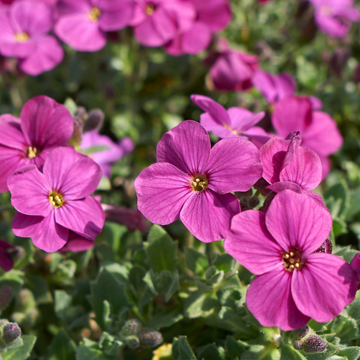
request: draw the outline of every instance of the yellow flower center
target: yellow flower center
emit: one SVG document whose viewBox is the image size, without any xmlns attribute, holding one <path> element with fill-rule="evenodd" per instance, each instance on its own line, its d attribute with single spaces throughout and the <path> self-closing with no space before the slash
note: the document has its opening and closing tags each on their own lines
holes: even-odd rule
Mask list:
<svg viewBox="0 0 360 360">
<path fill-rule="evenodd" d="M 154 13 L 155 8 L 153 4 L 147 4 L 145 8 L 145 13 L 150 16 Z"/>
<path fill-rule="evenodd" d="M 288 253 L 286 253 L 286 252 L 282 254 L 282 259 L 286 270 L 290 272 L 291 272 L 296 269 L 301 269 L 301 268 L 304 264 L 304 262 L 301 257 L 301 252 L 297 249 L 299 248 L 294 248 L 296 249 L 292 250 Z"/>
<path fill-rule="evenodd" d="M 223 126 L 228 130 L 234 134 L 236 135 L 240 135 L 239 134 L 236 130 L 234 130 L 227 125 L 225 123 Z"/>
<path fill-rule="evenodd" d="M 97 21 L 101 14 L 101 12 L 97 7 L 93 7 L 90 13 L 89 12 L 89 17 L 91 21 Z"/>
<path fill-rule="evenodd" d="M 199 175 L 192 177 L 192 180 L 190 184 L 194 192 L 195 191 L 200 192 L 204 190 L 206 190 L 208 183 L 206 176 L 197 174 Z"/>
<path fill-rule="evenodd" d="M 64 203 L 63 196 L 59 193 L 55 191 L 52 191 L 49 195 L 49 201 L 53 206 L 54 208 L 58 208 L 62 206 Z"/>
<path fill-rule="evenodd" d="M 19 33 L 15 35 L 16 40 L 19 42 L 25 42 L 29 39 L 29 35 L 25 33 Z"/>
<path fill-rule="evenodd" d="M 36 157 L 37 153 L 37 148 L 33 147 L 28 147 L 27 152 L 27 158 L 31 159 L 35 157 Z"/>
</svg>

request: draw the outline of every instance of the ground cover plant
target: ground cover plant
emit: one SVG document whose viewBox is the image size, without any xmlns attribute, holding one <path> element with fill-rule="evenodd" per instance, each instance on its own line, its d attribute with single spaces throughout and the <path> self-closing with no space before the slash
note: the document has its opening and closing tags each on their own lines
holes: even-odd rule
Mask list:
<svg viewBox="0 0 360 360">
<path fill-rule="evenodd" d="M 360 358 L 360 120 L 360 1 L 353 0 L 0 0 L 0 360 L 252 360 L 295 360 L 308 359 L 355 360 Z"/>
</svg>

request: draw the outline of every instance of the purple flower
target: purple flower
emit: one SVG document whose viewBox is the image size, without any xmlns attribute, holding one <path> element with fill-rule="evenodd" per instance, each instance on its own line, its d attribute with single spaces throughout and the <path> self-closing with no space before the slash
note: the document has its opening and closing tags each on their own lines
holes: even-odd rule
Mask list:
<svg viewBox="0 0 360 360">
<path fill-rule="evenodd" d="M 219 43 L 220 47 L 220 51 L 209 57 L 205 62 L 212 64 L 210 71 L 210 76 L 214 86 L 217 90 L 228 91 L 228 90 L 239 91 L 246 90 L 252 87 L 251 79 L 253 75 L 258 68 L 258 60 L 257 56 L 238 51 L 229 47 L 226 39 L 220 39 Z"/>
<path fill-rule="evenodd" d="M 194 20 L 196 15 L 194 6 L 190 2 L 178 0 L 135 0 L 135 12 L 131 22 L 131 26 L 134 26 L 134 35 L 137 41 L 142 45 L 152 47 L 162 46 L 175 37 L 178 31 L 184 31 L 190 28 Z"/>
<path fill-rule="evenodd" d="M 99 203 L 89 195 L 95 191 L 101 178 L 101 171 L 99 167 L 92 159 L 77 152 L 72 147 L 59 147 L 51 151 L 44 164 L 42 173 L 34 166 L 27 166 L 20 169 L 8 178 L 8 186 L 12 196 L 11 203 L 18 212 L 13 219 L 13 232 L 20 237 L 28 237 L 32 238 L 34 245 L 47 252 L 54 252 L 64 247 L 69 240 L 71 231 L 89 240 L 93 240 L 100 233 L 104 223 L 104 213 Z"/>
<path fill-rule="evenodd" d="M 300 146 L 302 141 L 300 133 L 292 133 L 292 140 L 285 140 L 273 138 L 260 148 L 261 161 L 263 165 L 263 178 L 271 185 L 267 187 L 275 192 L 279 192 L 285 189 L 290 189 L 299 193 L 303 193 L 320 198 L 320 201 L 322 201 L 320 196 L 310 191 L 314 189 L 320 184 L 322 177 L 322 173 L 321 160 L 315 151 Z"/>
<path fill-rule="evenodd" d="M 246 109 L 238 107 L 232 107 L 227 110 L 222 106 L 210 98 L 202 95 L 192 95 L 191 100 L 200 108 L 205 111 L 200 117 L 200 123 L 208 132 L 212 132 L 217 136 L 221 138 L 236 137 L 241 136 L 246 138 L 250 138 L 257 147 L 260 147 L 268 141 L 271 137 L 262 128 L 254 126 L 256 124 L 264 117 L 265 112 L 253 113 Z"/>
<path fill-rule="evenodd" d="M 231 9 L 228 0 L 192 0 L 191 2 L 194 6 L 196 15 L 194 21 L 190 26 L 184 27 L 179 29 L 177 34 L 170 42 L 165 45 L 165 49 L 170 55 L 192 54 L 196 54 L 206 49 L 209 45 L 212 38 L 212 34 L 220 31 L 228 25 L 231 19 Z"/>
<path fill-rule="evenodd" d="M 318 322 L 329 322 L 342 311 L 346 305 L 353 301 L 357 288 L 355 273 L 346 261 L 334 255 L 325 253 L 314 253 L 322 244 L 330 233 L 332 225 L 331 215 L 324 205 L 312 198 L 303 194 L 298 194 L 290 190 L 286 190 L 276 195 L 266 214 L 259 211 L 249 210 L 237 215 L 233 218 L 230 230 L 224 244 L 225 250 L 251 272 L 258 276 L 252 282 L 247 290 L 246 301 L 248 308 L 258 321 L 264 326 L 275 326 L 286 331 L 302 327 L 312 318 Z"/>
<path fill-rule="evenodd" d="M 356 273 L 357 281 L 360 282 L 360 252 L 359 251 L 353 258 L 350 264 L 352 268 L 355 272 Z"/>
<path fill-rule="evenodd" d="M 111 173 L 111 167 L 110 163 L 117 161 L 131 152 L 134 148 L 134 143 L 130 138 L 126 137 L 121 140 L 118 144 L 114 143 L 110 138 L 104 135 L 100 135 L 97 130 L 91 130 L 93 131 L 85 132 L 82 136 L 82 141 L 80 145 L 80 150 L 85 150 L 98 147 L 104 147 L 107 149 L 104 149 L 90 153 L 89 156 L 98 164 L 99 164 L 102 171 L 105 176 L 110 177 Z"/>
<path fill-rule="evenodd" d="M 138 198 L 138 208 L 149 221 L 162 225 L 170 224 L 180 218 L 184 225 L 201 241 L 208 242 L 219 240 L 225 237 L 229 229 L 232 216 L 240 212 L 239 200 L 231 192 L 249 190 L 256 181 L 261 177 L 262 167 L 258 149 L 250 142 L 239 137 L 220 140 L 212 149 L 209 136 L 205 129 L 197 122 L 189 120 L 183 122 L 165 134 L 157 145 L 157 163 L 152 165 L 141 172 L 135 181 L 135 188 Z"/>
<path fill-rule="evenodd" d="M 9 250 L 11 250 L 16 249 L 13 246 L 4 241 L 0 239 L 0 267 L 5 271 L 10 271 L 13 267 L 13 260 L 8 251 Z"/>
<path fill-rule="evenodd" d="M 0 11 L 0 54 L 9 57 L 15 57 L 19 59 L 20 69 L 30 75 L 35 76 L 52 69 L 62 61 L 64 55 L 63 50 L 56 39 L 52 36 L 48 35 L 52 28 L 53 22 L 53 15 L 51 7 L 39 2 L 22 1 L 24 2 L 16 2 L 9 7 L 8 11 Z"/>
<path fill-rule="evenodd" d="M 71 138 L 74 128 L 72 116 L 66 107 L 45 96 L 38 96 L 26 102 L 23 107 L 21 113 L 21 119 L 14 117 L 10 114 L 0 115 L 0 166 L 2 170 L 0 178 L 0 192 L 7 192 L 7 187 L 6 183 L 8 177 L 18 168 L 25 165 L 34 164 L 41 169 L 42 166 L 51 149 L 60 146 L 66 145 Z"/>
<path fill-rule="evenodd" d="M 314 150 L 319 156 L 321 160 L 323 173 L 322 178 L 326 177 L 330 169 L 330 164 L 327 157 L 341 148 L 343 139 L 338 129 L 335 121 L 327 113 L 319 111 L 313 111 L 311 103 L 308 98 L 299 96 L 289 96 L 276 104 L 272 116 L 272 123 L 277 133 L 284 138 L 290 133 L 296 131 L 300 131 L 302 138 L 302 146 Z"/>
<path fill-rule="evenodd" d="M 134 0 L 123 0 L 119 1 L 109 0 L 58 0 L 59 18 L 54 29 L 57 36 L 66 43 L 76 50 L 92 52 L 97 51 L 104 47 L 106 43 L 106 32 L 116 31 L 125 28 L 129 23 L 133 15 L 134 7 Z"/>
<path fill-rule="evenodd" d="M 317 24 L 321 31 L 327 34 L 332 37 L 337 38 L 345 36 L 350 30 L 351 22 L 356 22 L 360 20 L 360 13 L 358 9 L 353 6 L 353 0 L 309 0 L 313 5 L 315 9 L 315 20 Z"/>
</svg>

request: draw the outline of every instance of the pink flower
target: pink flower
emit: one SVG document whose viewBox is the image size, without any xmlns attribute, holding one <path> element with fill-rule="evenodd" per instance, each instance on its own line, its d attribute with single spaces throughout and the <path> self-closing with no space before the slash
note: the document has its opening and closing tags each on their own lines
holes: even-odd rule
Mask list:
<svg viewBox="0 0 360 360">
<path fill-rule="evenodd" d="M 130 138 L 126 137 L 121 140 L 118 144 L 114 143 L 110 138 L 104 135 L 100 135 L 96 129 L 91 131 L 85 132 L 82 136 L 82 141 L 80 145 L 80 148 L 82 151 L 96 147 L 104 147 L 104 149 L 87 154 L 98 164 L 99 164 L 102 171 L 105 176 L 110 177 L 111 173 L 111 167 L 110 163 L 115 162 L 119 160 L 123 157 L 130 153 L 134 148 L 134 143 Z"/>
<path fill-rule="evenodd" d="M 322 244 L 330 233 L 332 225 L 332 219 L 328 210 L 316 200 L 303 194 L 298 194 L 290 190 L 286 190 L 276 195 L 266 214 L 259 211 L 249 210 L 237 215 L 233 218 L 230 230 L 224 244 L 225 250 L 251 272 L 258 276 L 251 283 L 247 291 L 246 300 L 248 308 L 258 321 L 264 326 L 275 326 L 286 331 L 302 327 L 312 318 L 318 322 L 329 322 L 342 311 L 347 304 L 351 303 L 354 299 L 357 288 L 355 273 L 346 261 L 334 255 L 326 253 L 314 253 Z"/>
<path fill-rule="evenodd" d="M 296 131 L 300 131 L 302 138 L 302 146 L 314 150 L 320 157 L 322 164 L 323 173 L 322 178 L 324 179 L 330 170 L 330 164 L 327 157 L 337 151 L 342 146 L 343 140 L 335 121 L 327 113 L 319 111 L 313 111 L 311 103 L 308 98 L 299 96 L 291 96 L 282 100 L 276 104 L 272 116 L 272 123 L 277 133 L 284 138 L 291 132 Z"/>
<path fill-rule="evenodd" d="M 229 228 L 232 216 L 240 212 L 239 200 L 230 192 L 237 191 L 248 191 L 261 176 L 262 170 L 258 149 L 250 142 L 239 137 L 221 140 L 211 149 L 210 138 L 205 129 L 197 122 L 189 120 L 183 122 L 165 134 L 157 145 L 157 163 L 152 165 L 141 172 L 135 181 L 135 188 L 138 198 L 138 208 L 149 221 L 162 225 L 170 224 L 180 218 L 184 225 L 201 241 L 210 242 L 224 238 Z"/>
<path fill-rule="evenodd" d="M 360 282 L 360 252 L 359 251 L 353 258 L 350 264 L 352 268 L 355 272 L 356 273 L 357 281 Z"/>
<path fill-rule="evenodd" d="M 345 36 L 350 30 L 351 22 L 356 22 L 360 20 L 360 13 L 358 9 L 353 6 L 353 0 L 309 0 L 313 5 L 315 9 L 315 20 L 317 24 L 321 31 L 327 34 L 332 37 L 337 38 Z"/>
<path fill-rule="evenodd" d="M 246 109 L 238 107 L 232 107 L 227 110 L 222 106 L 210 98 L 202 95 L 192 95 L 191 100 L 200 108 L 205 111 L 200 118 L 200 123 L 208 132 L 212 132 L 217 136 L 221 138 L 236 137 L 241 136 L 245 138 L 250 138 L 257 147 L 260 147 L 270 139 L 270 136 L 262 128 L 254 126 L 257 123 L 264 117 L 265 112 L 253 113 Z"/>
<path fill-rule="evenodd" d="M 64 55 L 63 50 L 56 39 L 52 36 L 48 35 L 52 28 L 53 22 L 53 16 L 51 7 L 39 2 L 22 1 L 13 3 L 10 7 L 8 11 L 0 11 L 0 53 L 5 56 L 18 58 L 21 70 L 30 75 L 35 76 L 52 69 L 62 61 Z"/>
<path fill-rule="evenodd" d="M 80 154 L 70 147 L 59 147 L 51 151 L 44 164 L 42 173 L 34 166 L 27 166 L 20 169 L 8 178 L 8 186 L 12 196 L 11 203 L 18 212 L 13 219 L 13 232 L 20 237 L 28 237 L 32 238 L 34 245 L 47 252 L 54 252 L 64 247 L 70 239 L 69 235 L 71 231 L 89 240 L 93 240 L 101 232 L 104 222 L 104 213 L 99 203 L 89 195 L 95 191 L 101 178 L 101 171 L 98 165 L 88 157 Z"/>
<path fill-rule="evenodd" d="M 10 271 L 13 267 L 13 260 L 8 251 L 9 250 L 13 250 L 14 248 L 13 246 L 4 241 L 0 239 L 0 267 L 5 271 Z"/>
<path fill-rule="evenodd" d="M 253 75 L 258 68 L 258 60 L 257 56 L 238 51 L 238 50 L 231 49 L 225 39 L 221 39 L 219 42 L 220 48 L 220 52 L 216 53 L 207 60 L 207 63 L 212 63 L 210 71 L 210 76 L 216 89 L 224 91 L 232 90 L 235 91 L 239 91 L 246 90 L 252 87 L 251 79 Z"/>
<path fill-rule="evenodd" d="M 97 51 L 104 47 L 106 43 L 106 32 L 116 31 L 125 28 L 129 23 L 133 14 L 134 8 L 134 4 L 133 0 L 123 0 L 119 1 L 107 0 L 58 0 L 59 18 L 54 29 L 57 36 L 66 43 L 76 50 L 81 51 L 87 51 L 92 52 Z"/>
<path fill-rule="evenodd" d="M 168 43 L 165 46 L 166 51 L 171 55 L 192 54 L 196 54 L 206 49 L 209 45 L 212 38 L 212 34 L 220 31 L 226 27 L 229 23 L 232 15 L 230 5 L 228 0 L 192 0 L 191 2 L 195 8 L 196 14 L 194 21 L 190 26 L 180 29 L 174 38 Z"/>
<path fill-rule="evenodd" d="M 300 133 L 291 133 L 291 140 L 283 140 L 274 137 L 260 148 L 261 161 L 263 165 L 263 178 L 271 185 L 267 187 L 275 192 L 279 192 L 285 189 L 290 189 L 298 193 L 304 193 L 311 196 L 317 197 L 322 201 L 322 197 L 310 191 L 314 189 L 320 184 L 322 177 L 322 173 L 321 160 L 315 151 L 300 146 L 302 141 Z"/>
<path fill-rule="evenodd" d="M 23 107 L 20 115 L 21 119 L 14 117 L 10 114 L 0 115 L 0 166 L 2 170 L 0 178 L 0 192 L 7 192 L 7 187 L 6 183 L 8 176 L 21 166 L 34 164 L 41 169 L 42 166 L 51 149 L 60 146 L 66 145 L 71 138 L 74 128 L 72 116 L 66 107 L 45 96 L 38 96 L 26 102 Z"/>
<path fill-rule="evenodd" d="M 135 12 L 130 25 L 134 27 L 134 35 L 137 41 L 142 45 L 152 47 L 162 46 L 163 45 L 175 37 L 178 31 L 184 31 L 190 28 L 194 20 L 196 15 L 194 6 L 190 2 L 179 0 L 135 0 Z"/>
</svg>

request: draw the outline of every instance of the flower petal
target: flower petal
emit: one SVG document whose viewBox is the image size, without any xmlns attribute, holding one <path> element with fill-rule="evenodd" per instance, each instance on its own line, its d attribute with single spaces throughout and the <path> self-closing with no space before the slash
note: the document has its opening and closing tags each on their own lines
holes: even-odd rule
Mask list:
<svg viewBox="0 0 360 360">
<path fill-rule="evenodd" d="M 21 237 L 30 237 L 32 240 L 35 246 L 47 252 L 55 252 L 62 248 L 67 242 L 69 235 L 69 230 L 57 224 L 54 217 L 55 213 L 53 210 L 47 217 L 29 216 L 18 213 L 14 216 L 12 227 L 15 235 Z"/>
<path fill-rule="evenodd" d="M 45 148 L 56 146 L 61 146 L 67 144 L 71 137 L 74 130 L 74 126 L 73 119 L 70 113 L 64 105 L 59 104 L 52 99 L 46 96 L 38 96 L 26 102 L 23 107 L 21 113 L 21 125 L 25 139 L 28 145 L 38 147 L 40 151 Z"/>
<path fill-rule="evenodd" d="M 239 133 L 250 128 L 256 124 L 265 116 L 265 112 L 254 113 L 246 109 L 238 107 L 232 107 L 227 110 L 228 115 L 230 119 L 230 127 Z"/>
<path fill-rule="evenodd" d="M 191 54 L 197 54 L 205 50 L 209 45 L 211 41 L 212 36 L 209 27 L 204 24 L 200 22 L 196 22 L 192 27 L 182 34 L 181 39 L 182 49 L 182 53 Z"/>
<path fill-rule="evenodd" d="M 304 194 L 299 194 L 289 190 L 284 190 L 275 196 L 266 214 L 266 223 L 267 229 L 284 250 L 289 251 L 290 247 L 294 248 L 298 247 L 305 255 L 317 250 L 329 235 L 332 227 L 332 218 L 327 208 L 317 200 Z"/>
<path fill-rule="evenodd" d="M 208 187 L 212 190 L 219 193 L 227 193 L 235 191 L 248 191 L 262 175 L 262 165 L 260 162 L 260 154 L 256 146 L 249 141 L 238 137 L 239 138 L 230 138 L 224 139 L 215 144 L 210 153 L 209 161 L 207 165 L 206 173 L 208 176 L 209 183 Z"/>
<path fill-rule="evenodd" d="M 124 0 L 120 1 L 106 0 L 100 0 L 99 3 L 99 8 L 101 12 L 101 15 L 99 19 L 99 27 L 104 31 L 116 31 L 122 29 L 128 25 L 133 15 L 134 9 L 135 4 L 133 0 Z"/>
<path fill-rule="evenodd" d="M 77 234 L 74 232 L 70 231 L 69 233 L 69 237 L 68 241 L 64 247 L 60 249 L 61 254 L 62 253 L 71 252 L 82 252 L 87 250 L 93 248 L 95 244 L 94 240 L 90 240 Z"/>
<path fill-rule="evenodd" d="M 203 174 L 206 169 L 211 147 L 209 136 L 203 126 L 196 122 L 191 120 L 188 120 L 181 123 L 163 135 L 157 146 L 157 162 L 167 162 L 172 164 L 184 172 L 190 174 L 195 175 L 198 173 Z"/>
<path fill-rule="evenodd" d="M 69 201 L 59 208 L 55 209 L 55 219 L 56 223 L 75 232 L 80 235 L 93 240 L 101 231 L 103 227 L 105 219 L 105 216 L 100 204 L 90 196 L 88 196 L 81 200 Z"/>
<path fill-rule="evenodd" d="M 306 325 L 310 318 L 300 312 L 294 302 L 291 292 L 291 274 L 283 269 L 279 268 L 264 274 L 256 277 L 251 283 L 246 295 L 246 303 L 249 310 L 260 323 L 262 325 L 268 327 L 278 327 L 282 330 L 287 331 L 297 329 Z"/>
<path fill-rule="evenodd" d="M 318 322 L 326 322 L 330 321 L 339 314 L 346 306 L 354 300 L 357 289 L 357 282 L 355 274 L 350 265 L 344 260 L 334 255 L 321 253 L 308 254 L 306 262 L 302 269 L 293 271 L 292 284 L 292 294 L 295 302 L 300 311 L 311 317 Z"/>
<path fill-rule="evenodd" d="M 192 195 L 192 190 L 190 184 L 191 178 L 173 165 L 168 163 L 157 163 L 150 166 L 141 172 L 135 181 L 134 185 L 138 199 L 138 208 L 145 217 L 153 223 L 162 225 L 166 225 L 171 223 L 178 219 L 180 214 L 181 209 L 186 201 Z"/>
<path fill-rule="evenodd" d="M 201 241 L 206 242 L 213 242 L 225 238 L 230 228 L 231 218 L 240 212 L 239 200 L 233 194 L 226 194 L 222 195 L 210 190 L 206 190 L 200 193 L 193 192 L 190 197 L 185 203 L 180 213 L 180 219 L 190 232 Z"/>
<path fill-rule="evenodd" d="M 252 210 L 248 210 L 234 216 L 231 223 L 231 228 L 225 240 L 224 245 L 225 251 L 235 258 L 237 261 L 251 272 L 257 275 L 263 274 L 273 270 L 278 267 L 283 267 L 281 256 L 283 250 L 273 238 L 266 228 L 265 223 L 265 214 L 259 211 Z"/>
<path fill-rule="evenodd" d="M 0 117 L 0 144 L 7 147 L 18 150 L 23 152 L 27 145 L 19 123 L 18 124 L 18 119 L 9 114 L 5 114 Z"/>
<path fill-rule="evenodd" d="M 15 208 L 18 211 L 26 215 L 33 215 L 47 217 L 53 208 L 49 201 L 49 193 L 51 192 L 51 188 L 43 174 L 39 171 L 35 165 L 29 165 L 19 169 L 8 178 L 7 184 L 12 196 L 11 199 L 11 203 Z"/>
</svg>

